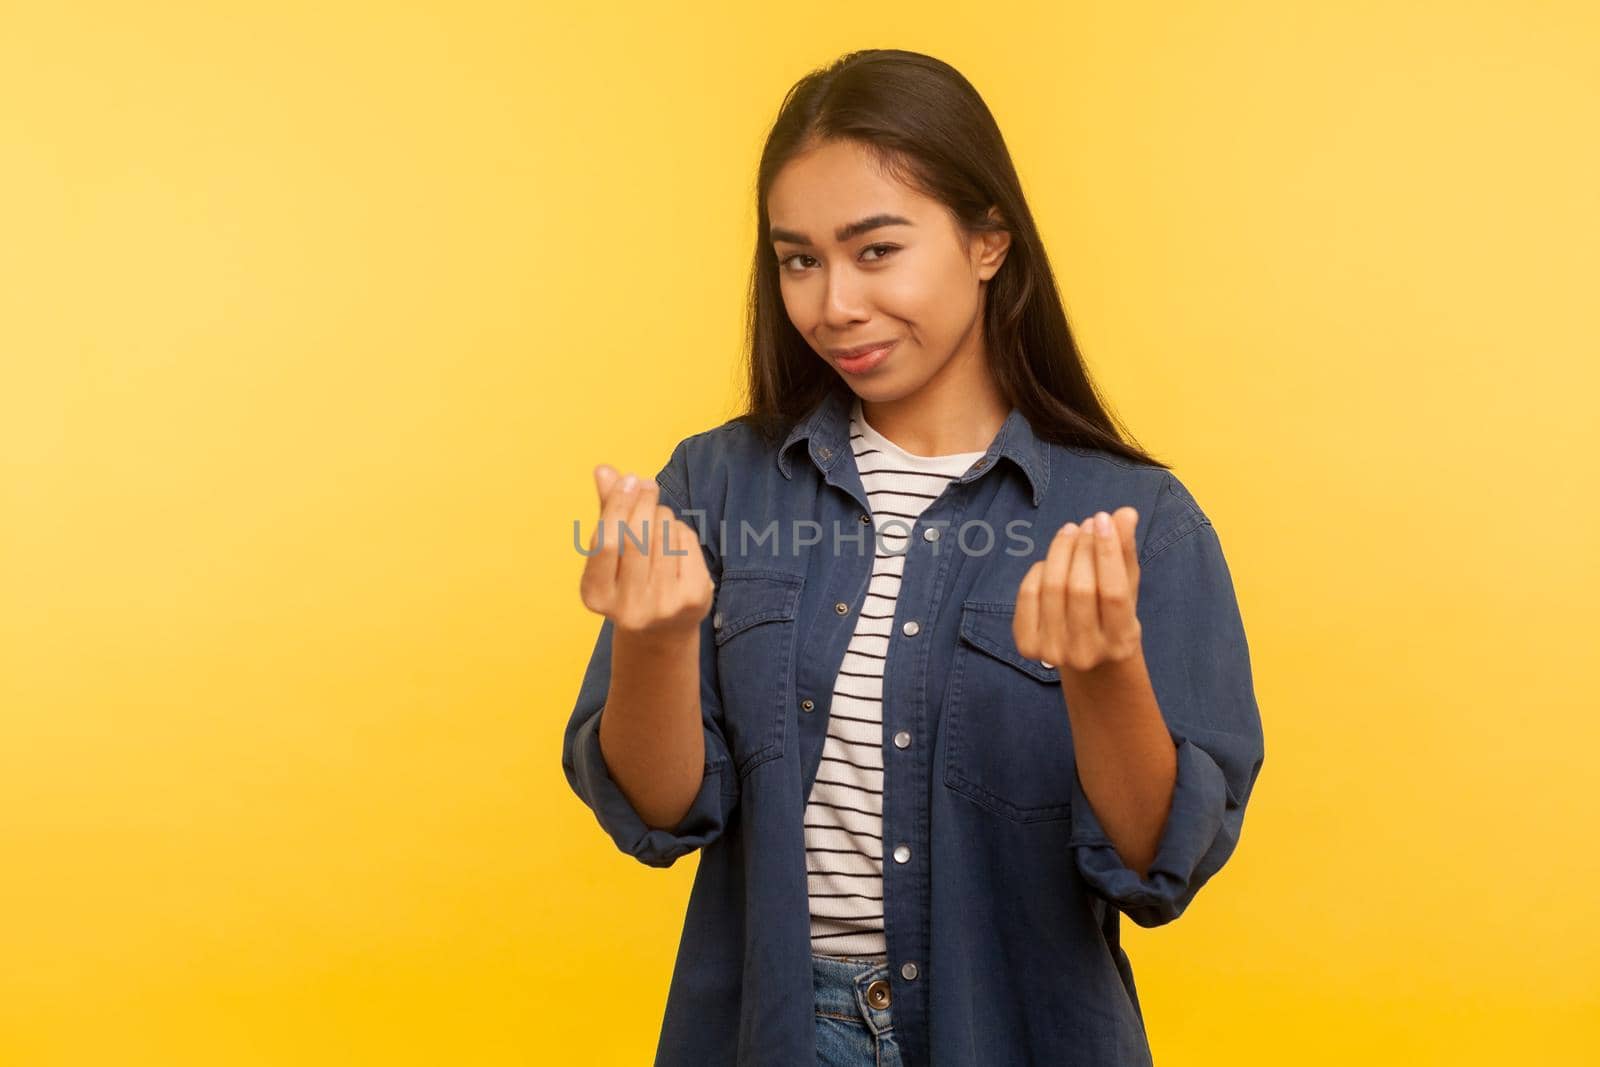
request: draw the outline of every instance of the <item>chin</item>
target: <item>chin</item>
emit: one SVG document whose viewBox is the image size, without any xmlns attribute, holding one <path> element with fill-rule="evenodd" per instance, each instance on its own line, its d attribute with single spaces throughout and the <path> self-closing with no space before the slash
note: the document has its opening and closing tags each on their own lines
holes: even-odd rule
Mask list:
<svg viewBox="0 0 1600 1067">
<path fill-rule="evenodd" d="M 880 403 L 889 403 L 898 401 L 912 396 L 922 389 L 926 382 L 915 382 L 908 384 L 902 379 L 897 378 L 881 380 L 865 381 L 852 380 L 849 375 L 841 375 L 854 392 L 864 400 Z"/>
<path fill-rule="evenodd" d="M 841 377 L 849 389 L 857 396 L 865 401 L 880 403 L 895 400 L 905 392 L 880 382 L 864 382 L 855 380 L 850 376 L 841 373 Z"/>
</svg>

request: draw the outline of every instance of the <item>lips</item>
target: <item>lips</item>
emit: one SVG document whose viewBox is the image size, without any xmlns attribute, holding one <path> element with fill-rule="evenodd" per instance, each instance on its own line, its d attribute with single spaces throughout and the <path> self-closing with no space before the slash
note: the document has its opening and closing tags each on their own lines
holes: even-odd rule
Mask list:
<svg viewBox="0 0 1600 1067">
<path fill-rule="evenodd" d="M 875 347 L 868 348 L 856 355 L 847 357 L 836 357 L 836 361 L 840 369 L 848 373 L 864 373 L 871 370 L 881 364 L 898 344 L 897 340 L 880 343 Z"/>
<path fill-rule="evenodd" d="M 896 343 L 895 339 L 887 339 L 879 341 L 867 343 L 847 348 L 832 349 L 830 353 L 837 359 L 848 359 L 855 358 Z"/>
</svg>

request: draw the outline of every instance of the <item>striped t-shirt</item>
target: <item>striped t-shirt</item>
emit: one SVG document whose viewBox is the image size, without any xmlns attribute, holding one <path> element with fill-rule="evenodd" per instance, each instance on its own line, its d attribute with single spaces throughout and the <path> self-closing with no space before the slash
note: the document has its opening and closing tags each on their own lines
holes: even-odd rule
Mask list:
<svg viewBox="0 0 1600 1067">
<path fill-rule="evenodd" d="M 929 457 L 909 453 L 875 431 L 864 419 L 860 399 L 854 399 L 850 420 L 850 443 L 873 516 L 875 555 L 867 596 L 835 683 L 821 761 L 804 815 L 813 954 L 836 958 L 884 961 L 888 958 L 883 922 L 883 848 L 882 815 L 884 785 L 883 676 L 909 534 L 917 519 L 950 482 L 964 473 L 986 450 Z"/>
</svg>

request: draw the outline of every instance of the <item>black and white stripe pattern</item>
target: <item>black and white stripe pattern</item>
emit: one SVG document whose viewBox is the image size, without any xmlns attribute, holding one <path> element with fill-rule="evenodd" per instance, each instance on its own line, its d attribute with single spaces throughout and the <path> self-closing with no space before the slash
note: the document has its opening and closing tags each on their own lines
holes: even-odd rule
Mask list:
<svg viewBox="0 0 1600 1067">
<path fill-rule="evenodd" d="M 850 444 L 873 513 L 877 544 L 868 594 L 835 683 L 823 754 L 804 817 L 813 953 L 836 958 L 887 960 L 882 877 L 884 850 L 882 819 L 884 780 L 883 677 L 910 528 L 950 481 L 966 472 L 983 451 L 928 457 L 908 453 L 869 427 L 856 397 L 850 416 Z"/>
</svg>

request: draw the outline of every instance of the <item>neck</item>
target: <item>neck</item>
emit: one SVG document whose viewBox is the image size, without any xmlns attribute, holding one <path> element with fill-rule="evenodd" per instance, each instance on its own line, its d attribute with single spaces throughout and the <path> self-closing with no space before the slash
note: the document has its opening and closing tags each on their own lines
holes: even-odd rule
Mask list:
<svg viewBox="0 0 1600 1067">
<path fill-rule="evenodd" d="M 985 450 L 993 440 L 1011 410 L 988 373 L 980 352 L 977 356 L 954 356 L 934 377 L 913 393 L 892 400 L 876 401 L 861 397 L 862 414 L 873 429 L 900 447 L 915 455 L 936 456 Z"/>
</svg>

